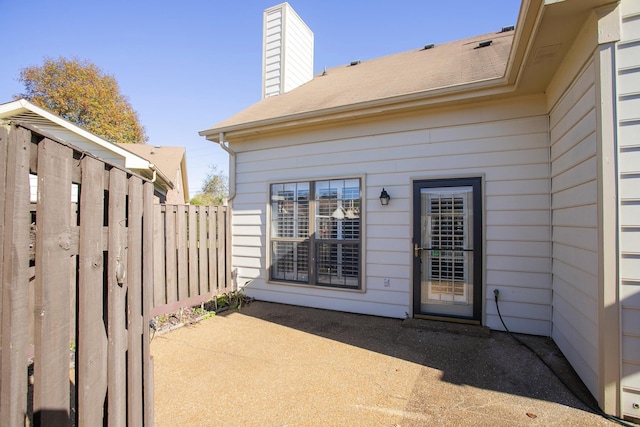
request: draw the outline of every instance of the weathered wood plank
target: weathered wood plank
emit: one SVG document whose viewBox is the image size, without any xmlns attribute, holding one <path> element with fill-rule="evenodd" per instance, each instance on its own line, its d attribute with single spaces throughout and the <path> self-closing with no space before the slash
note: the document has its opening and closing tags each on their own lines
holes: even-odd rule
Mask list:
<svg viewBox="0 0 640 427">
<path fill-rule="evenodd" d="M 178 289 L 178 296 L 179 300 L 187 299 L 189 290 L 188 285 L 188 264 L 187 241 L 186 226 L 187 228 L 186 211 L 186 206 L 177 206 L 176 237 L 177 235 L 177 249 Z"/>
<path fill-rule="evenodd" d="M 228 287 L 225 256 L 227 252 L 227 248 L 225 243 L 226 229 L 225 231 L 226 220 L 225 222 L 226 216 L 223 207 L 218 206 L 216 209 L 217 210 L 216 221 L 217 222 L 216 227 L 217 231 L 216 235 L 217 247 L 217 259 L 218 263 L 217 270 L 218 276 L 217 280 L 218 284 L 218 292 L 222 291 Z"/>
<path fill-rule="evenodd" d="M 127 345 L 126 324 L 126 303 L 127 283 L 126 279 L 127 261 L 126 199 L 127 195 L 127 186 L 126 173 L 120 169 L 112 168 L 109 177 L 109 195 L 108 218 L 109 227 L 108 242 L 108 270 L 107 274 L 108 298 L 108 415 L 109 426 L 114 427 L 126 425 L 126 379 L 127 375 L 126 356 Z"/>
<path fill-rule="evenodd" d="M 142 228 L 143 198 L 142 183 L 139 178 L 131 176 L 129 180 L 128 243 L 128 267 L 127 271 L 128 291 L 127 311 L 128 315 L 128 376 L 127 380 L 128 386 L 128 426 L 134 427 L 143 425 L 143 398 L 142 393 L 143 389 L 142 352 L 142 265 Z"/>
<path fill-rule="evenodd" d="M 208 273 L 207 243 L 206 232 L 207 220 L 206 207 L 201 205 L 198 209 L 198 249 L 199 271 L 200 293 L 203 294 L 210 294 L 210 287 L 207 275 Z"/>
<path fill-rule="evenodd" d="M 188 276 L 189 290 L 189 296 L 192 297 L 199 295 L 199 287 L 198 262 L 197 235 L 198 231 L 196 206 L 192 205 L 188 205 L 188 258 L 189 272 Z"/>
<path fill-rule="evenodd" d="M 69 261 L 71 244 L 70 215 L 69 205 L 71 197 L 71 172 L 73 157 L 73 152 L 70 148 L 45 138 L 38 145 L 38 196 L 36 212 L 37 233 L 36 237 L 35 318 L 34 331 L 35 337 L 34 372 L 35 381 L 34 392 L 34 420 L 37 425 L 67 425 L 69 416 L 69 342 L 72 329 L 69 305 L 72 277 Z"/>
<path fill-rule="evenodd" d="M 213 293 L 217 293 L 218 285 L 217 264 L 218 266 L 217 255 L 216 222 L 216 215 L 213 207 L 207 207 L 208 248 L 209 274 L 209 281 L 210 291 Z"/>
<path fill-rule="evenodd" d="M 103 248 L 104 196 L 104 164 L 93 157 L 86 157 L 81 160 L 82 178 L 80 205 L 79 277 L 78 292 L 78 334 L 76 367 L 78 374 L 77 390 L 78 394 L 78 424 L 84 426 L 103 426 L 103 411 L 107 388 L 107 339 L 103 311 L 105 304 L 103 297 L 105 283 L 103 283 L 105 263 Z"/>
<path fill-rule="evenodd" d="M 5 243 L 5 202 L 6 196 L 5 192 L 6 188 L 7 156 L 7 152 L 9 136 L 9 126 L 0 125 L 0 165 L 4 165 L 0 169 L 0 241 Z M 4 244 L 0 242 L 0 409 L 4 407 L 5 402 L 1 400 L 5 370 L 2 370 L 2 344 L 4 344 L 2 339 L 3 333 L 3 299 L 5 278 L 4 263 Z M 4 417 L 0 416 L 0 423 L 8 421 Z M 35 250 L 35 243 L 32 249 Z"/>
<path fill-rule="evenodd" d="M 154 205 L 153 208 L 154 215 L 153 240 L 153 252 L 154 274 L 154 291 L 153 306 L 159 306 L 167 302 L 165 263 L 165 241 L 164 218 L 161 205 Z"/>
<path fill-rule="evenodd" d="M 177 288 L 178 284 L 177 279 L 177 258 L 176 225 L 176 206 L 166 205 L 164 220 L 165 225 L 166 239 L 165 255 L 166 269 L 166 303 L 168 304 L 178 302 L 178 295 Z"/>
<path fill-rule="evenodd" d="M 154 207 L 153 203 L 154 197 L 154 188 L 152 183 L 146 182 L 143 187 L 143 201 L 142 258 L 143 262 L 142 269 L 142 302 L 143 320 L 142 325 L 143 337 L 142 341 L 143 383 L 142 395 L 143 401 L 143 425 L 147 427 L 152 427 L 154 424 L 154 415 L 153 406 L 154 402 L 153 387 L 153 374 L 150 350 L 150 338 L 149 329 L 150 313 L 153 306 L 154 288 L 154 262 L 153 258 L 154 254 L 153 240 L 154 234 Z"/>
<path fill-rule="evenodd" d="M 0 425 L 7 426 L 24 425 L 27 408 L 27 389 L 26 374 L 27 370 L 28 316 L 29 225 L 30 221 L 29 204 L 29 184 L 30 132 L 20 128 L 1 126 L 0 159 L 5 161 L 6 169 L 0 176 L 0 185 L 4 187 L 2 200 L 3 218 L 1 234 L 2 256 L 0 267 L 0 278 L 2 282 L 2 305 L 0 357 Z"/>
<path fill-rule="evenodd" d="M 224 206 L 224 240 L 225 250 L 224 255 L 226 274 L 226 281 L 225 285 L 226 289 L 237 290 L 237 283 L 234 282 L 237 280 L 232 270 L 232 264 L 231 260 L 232 252 L 231 237 L 232 239 L 231 228 L 231 210 L 226 206 Z"/>
</svg>

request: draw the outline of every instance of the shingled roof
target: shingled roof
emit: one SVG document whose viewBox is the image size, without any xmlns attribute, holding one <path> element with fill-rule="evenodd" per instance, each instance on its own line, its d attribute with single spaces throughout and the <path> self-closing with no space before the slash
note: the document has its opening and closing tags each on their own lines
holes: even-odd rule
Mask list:
<svg viewBox="0 0 640 427">
<path fill-rule="evenodd" d="M 185 202 L 188 202 L 188 184 L 186 164 L 186 151 L 184 147 L 172 146 L 156 146 L 149 144 L 120 144 L 119 142 L 118 146 L 127 150 L 147 160 L 154 165 L 168 177 L 171 179 L 174 185 L 181 185 L 184 191 L 186 197 Z M 179 178 L 182 182 L 176 182 Z"/>
<path fill-rule="evenodd" d="M 418 49 L 332 68 L 315 76 L 311 81 L 287 93 L 267 98 L 214 126 L 201 134 L 267 121 L 273 119 L 315 113 L 342 107 L 346 108 L 377 100 L 388 100 L 405 95 L 416 94 L 504 77 L 514 35 L 513 31 L 487 34 L 431 47 Z"/>
</svg>

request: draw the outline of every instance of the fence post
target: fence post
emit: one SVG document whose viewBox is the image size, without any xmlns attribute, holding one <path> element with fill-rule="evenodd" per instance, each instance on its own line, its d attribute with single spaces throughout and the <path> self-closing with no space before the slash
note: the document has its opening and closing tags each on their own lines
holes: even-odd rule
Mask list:
<svg viewBox="0 0 640 427">
<path fill-rule="evenodd" d="M 232 221 L 231 210 L 229 206 L 225 206 L 225 215 L 224 217 L 225 221 L 224 225 L 225 231 L 224 238 L 225 246 L 225 250 L 224 254 L 225 258 L 226 280 L 227 278 L 226 287 L 231 288 L 231 290 L 237 290 L 237 286 L 236 279 L 235 275 L 232 270 L 232 259 L 231 230 L 231 219 Z"/>
</svg>

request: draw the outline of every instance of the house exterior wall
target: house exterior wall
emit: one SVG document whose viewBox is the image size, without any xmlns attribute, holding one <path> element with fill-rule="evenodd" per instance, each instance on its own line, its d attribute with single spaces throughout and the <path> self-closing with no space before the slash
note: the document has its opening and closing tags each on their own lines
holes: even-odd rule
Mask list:
<svg viewBox="0 0 640 427">
<path fill-rule="evenodd" d="M 478 104 L 406 115 L 388 116 L 371 121 L 352 122 L 338 127 L 313 129 L 304 132 L 229 142 L 237 155 L 236 195 L 232 203 L 232 264 L 238 271 L 238 284 L 252 280 L 245 290 L 248 294 L 263 300 L 392 317 L 402 318 L 412 313 L 412 273 L 411 184 L 413 179 L 479 176 L 483 178 L 484 230 L 485 237 L 483 323 L 494 329 L 501 329 L 493 297 L 493 289 L 500 289 L 502 315 L 510 330 L 547 336 L 551 329 L 550 191 L 548 129 L 545 100 L 543 96 L 531 96 L 507 101 Z M 268 230 L 267 216 L 269 184 L 274 181 L 363 177 L 363 204 L 365 208 L 364 252 L 364 291 L 360 292 L 269 283 L 267 266 Z M 393 198 L 388 206 L 381 206 L 378 198 L 383 186 Z M 384 287 L 384 278 L 390 279 L 390 286 Z"/>
<path fill-rule="evenodd" d="M 597 395 L 598 345 L 598 255 L 596 124 L 595 97 L 595 63 L 591 60 L 580 72 L 573 83 L 550 113 L 552 228 L 553 265 L 552 270 L 553 292 L 553 338 L 579 374 L 591 392 Z"/>
<path fill-rule="evenodd" d="M 619 275 L 621 309 L 622 385 L 622 411 L 624 415 L 640 418 L 640 410 L 633 408 L 633 403 L 640 403 L 640 141 L 638 137 L 640 131 L 640 3 L 631 1 L 621 3 L 621 40 L 617 47 L 618 87 L 618 126 L 619 222 L 619 254 L 620 258 Z"/>
<path fill-rule="evenodd" d="M 170 204 L 185 204 L 185 196 L 183 184 L 183 173 L 187 172 L 182 170 L 181 166 L 176 172 L 175 176 L 171 177 L 172 182 L 174 183 L 174 188 L 167 190 L 165 203 Z"/>
</svg>

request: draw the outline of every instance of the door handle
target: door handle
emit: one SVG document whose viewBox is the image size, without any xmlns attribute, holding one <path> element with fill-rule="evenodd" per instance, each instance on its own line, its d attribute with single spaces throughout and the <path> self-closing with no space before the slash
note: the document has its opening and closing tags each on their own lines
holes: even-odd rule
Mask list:
<svg viewBox="0 0 640 427">
<path fill-rule="evenodd" d="M 414 257 L 418 257 L 419 256 L 419 252 L 424 248 L 419 247 L 417 243 L 414 243 Z"/>
</svg>

